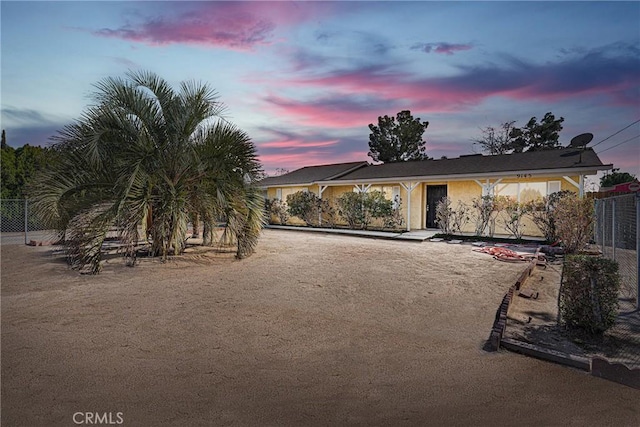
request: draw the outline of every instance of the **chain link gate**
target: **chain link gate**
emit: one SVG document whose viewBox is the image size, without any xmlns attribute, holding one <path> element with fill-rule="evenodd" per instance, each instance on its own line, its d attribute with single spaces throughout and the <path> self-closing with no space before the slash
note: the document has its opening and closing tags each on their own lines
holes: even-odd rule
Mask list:
<svg viewBox="0 0 640 427">
<path fill-rule="evenodd" d="M 640 287 L 638 272 L 640 261 L 639 253 L 640 237 L 638 222 L 640 221 L 640 193 L 623 195 L 600 199 L 596 199 L 595 204 L 596 223 L 595 228 L 595 239 L 604 256 L 618 262 L 621 279 L 621 294 L 624 304 L 628 303 L 638 309 L 640 305 L 639 291 Z"/>
</svg>

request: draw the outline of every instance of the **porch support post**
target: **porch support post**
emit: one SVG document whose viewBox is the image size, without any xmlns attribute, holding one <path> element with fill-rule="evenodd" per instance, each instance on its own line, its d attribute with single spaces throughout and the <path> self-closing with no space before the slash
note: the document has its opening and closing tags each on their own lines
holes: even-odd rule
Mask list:
<svg viewBox="0 0 640 427">
<path fill-rule="evenodd" d="M 499 184 L 502 180 L 502 178 L 499 178 L 493 183 L 490 182 L 490 179 L 487 179 L 485 184 L 484 184 L 478 180 L 474 180 L 478 185 L 482 187 L 482 196 L 488 196 L 498 183 Z"/>
<path fill-rule="evenodd" d="M 584 179 L 583 175 L 580 175 L 579 180 L 579 182 L 574 181 L 573 179 L 568 176 L 563 176 L 564 179 L 579 189 L 579 195 L 581 198 L 584 194 Z"/>
<path fill-rule="evenodd" d="M 410 231 L 411 213 L 411 191 L 415 188 L 416 188 L 419 183 L 417 182 L 406 182 L 408 183 L 400 182 L 401 186 L 406 190 L 408 194 L 407 199 L 408 199 L 407 204 L 407 231 Z"/>
<path fill-rule="evenodd" d="M 356 184 L 354 186 L 357 190 L 357 192 L 361 193 L 365 193 L 370 189 L 371 185 L 371 184 L 366 185 L 364 184 L 360 185 Z"/>
<path fill-rule="evenodd" d="M 328 186 L 326 185 L 319 185 L 318 190 L 318 196 L 321 200 L 322 199 L 322 195 Z M 322 224 L 322 214 L 321 207 L 320 205 L 319 210 L 318 216 L 319 226 L 323 225 Z"/>
</svg>

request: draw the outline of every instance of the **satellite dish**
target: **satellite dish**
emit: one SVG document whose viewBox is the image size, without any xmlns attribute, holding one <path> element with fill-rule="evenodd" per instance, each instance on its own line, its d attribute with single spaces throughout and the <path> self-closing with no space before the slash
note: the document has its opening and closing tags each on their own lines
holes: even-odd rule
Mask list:
<svg viewBox="0 0 640 427">
<path fill-rule="evenodd" d="M 569 147 L 576 148 L 584 148 L 588 143 L 592 141 L 594 135 L 591 133 L 584 133 L 574 137 L 570 142 Z"/>
</svg>

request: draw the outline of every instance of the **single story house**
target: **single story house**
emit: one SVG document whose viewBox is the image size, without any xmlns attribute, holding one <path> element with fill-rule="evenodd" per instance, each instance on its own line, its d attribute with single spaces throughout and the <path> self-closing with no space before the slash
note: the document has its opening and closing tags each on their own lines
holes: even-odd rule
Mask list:
<svg viewBox="0 0 640 427">
<path fill-rule="evenodd" d="M 457 158 L 446 158 L 372 165 L 367 162 L 356 162 L 305 167 L 280 176 L 266 178 L 258 184 L 264 189 L 266 198 L 286 201 L 286 195 L 301 191 L 311 191 L 333 203 L 343 192 L 354 191 L 363 192 L 377 190 L 384 192 L 385 196 L 392 200 L 400 195 L 402 212 L 407 230 L 437 228 L 435 213 L 437 203 L 447 195 L 455 206 L 460 201 L 470 205 L 472 200 L 487 195 L 505 195 L 522 202 L 545 196 L 561 190 L 571 190 L 583 195 L 585 176 L 594 175 L 599 171 L 612 169 L 612 165 L 604 165 L 592 148 L 570 148 L 499 155 L 464 155 Z M 541 235 L 534 224 L 528 224 L 525 234 L 532 236 Z M 495 233 L 507 233 L 496 228 Z"/>
</svg>

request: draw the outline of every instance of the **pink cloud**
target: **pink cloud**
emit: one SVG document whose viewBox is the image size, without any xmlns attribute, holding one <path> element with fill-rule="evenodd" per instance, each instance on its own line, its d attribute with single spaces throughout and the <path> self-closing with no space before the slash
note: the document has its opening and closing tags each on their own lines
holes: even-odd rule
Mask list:
<svg viewBox="0 0 640 427">
<path fill-rule="evenodd" d="M 138 24 L 128 24 L 116 29 L 105 28 L 92 32 L 96 35 L 116 38 L 153 45 L 164 45 L 178 43 L 220 47 L 235 50 L 248 50 L 258 45 L 266 45 L 272 42 L 276 27 L 298 24 L 331 10 L 331 6 L 306 2 L 302 8 L 297 2 L 241 2 L 203 2 L 190 5 L 192 10 L 172 12 L 178 16 L 169 18 L 163 17 L 149 18 Z M 183 9 L 185 4 L 177 4 L 178 9 Z"/>
<path fill-rule="evenodd" d="M 281 141 L 275 141 L 263 143 L 259 144 L 260 147 L 269 148 L 281 148 L 285 149 L 290 148 L 292 149 L 322 147 L 332 146 L 338 143 L 338 140 L 323 141 L 311 142 L 307 142 L 300 140 L 285 140 Z"/>
<path fill-rule="evenodd" d="M 298 101 L 276 96 L 270 96 L 265 99 L 266 103 L 266 109 L 271 111 L 274 115 L 282 115 L 290 118 L 304 125 L 329 127 L 334 128 L 347 128 L 357 126 L 365 126 L 373 121 L 380 114 L 384 114 L 383 110 L 374 103 L 367 104 L 354 101 L 347 97 L 316 99 L 309 101 Z"/>
</svg>

